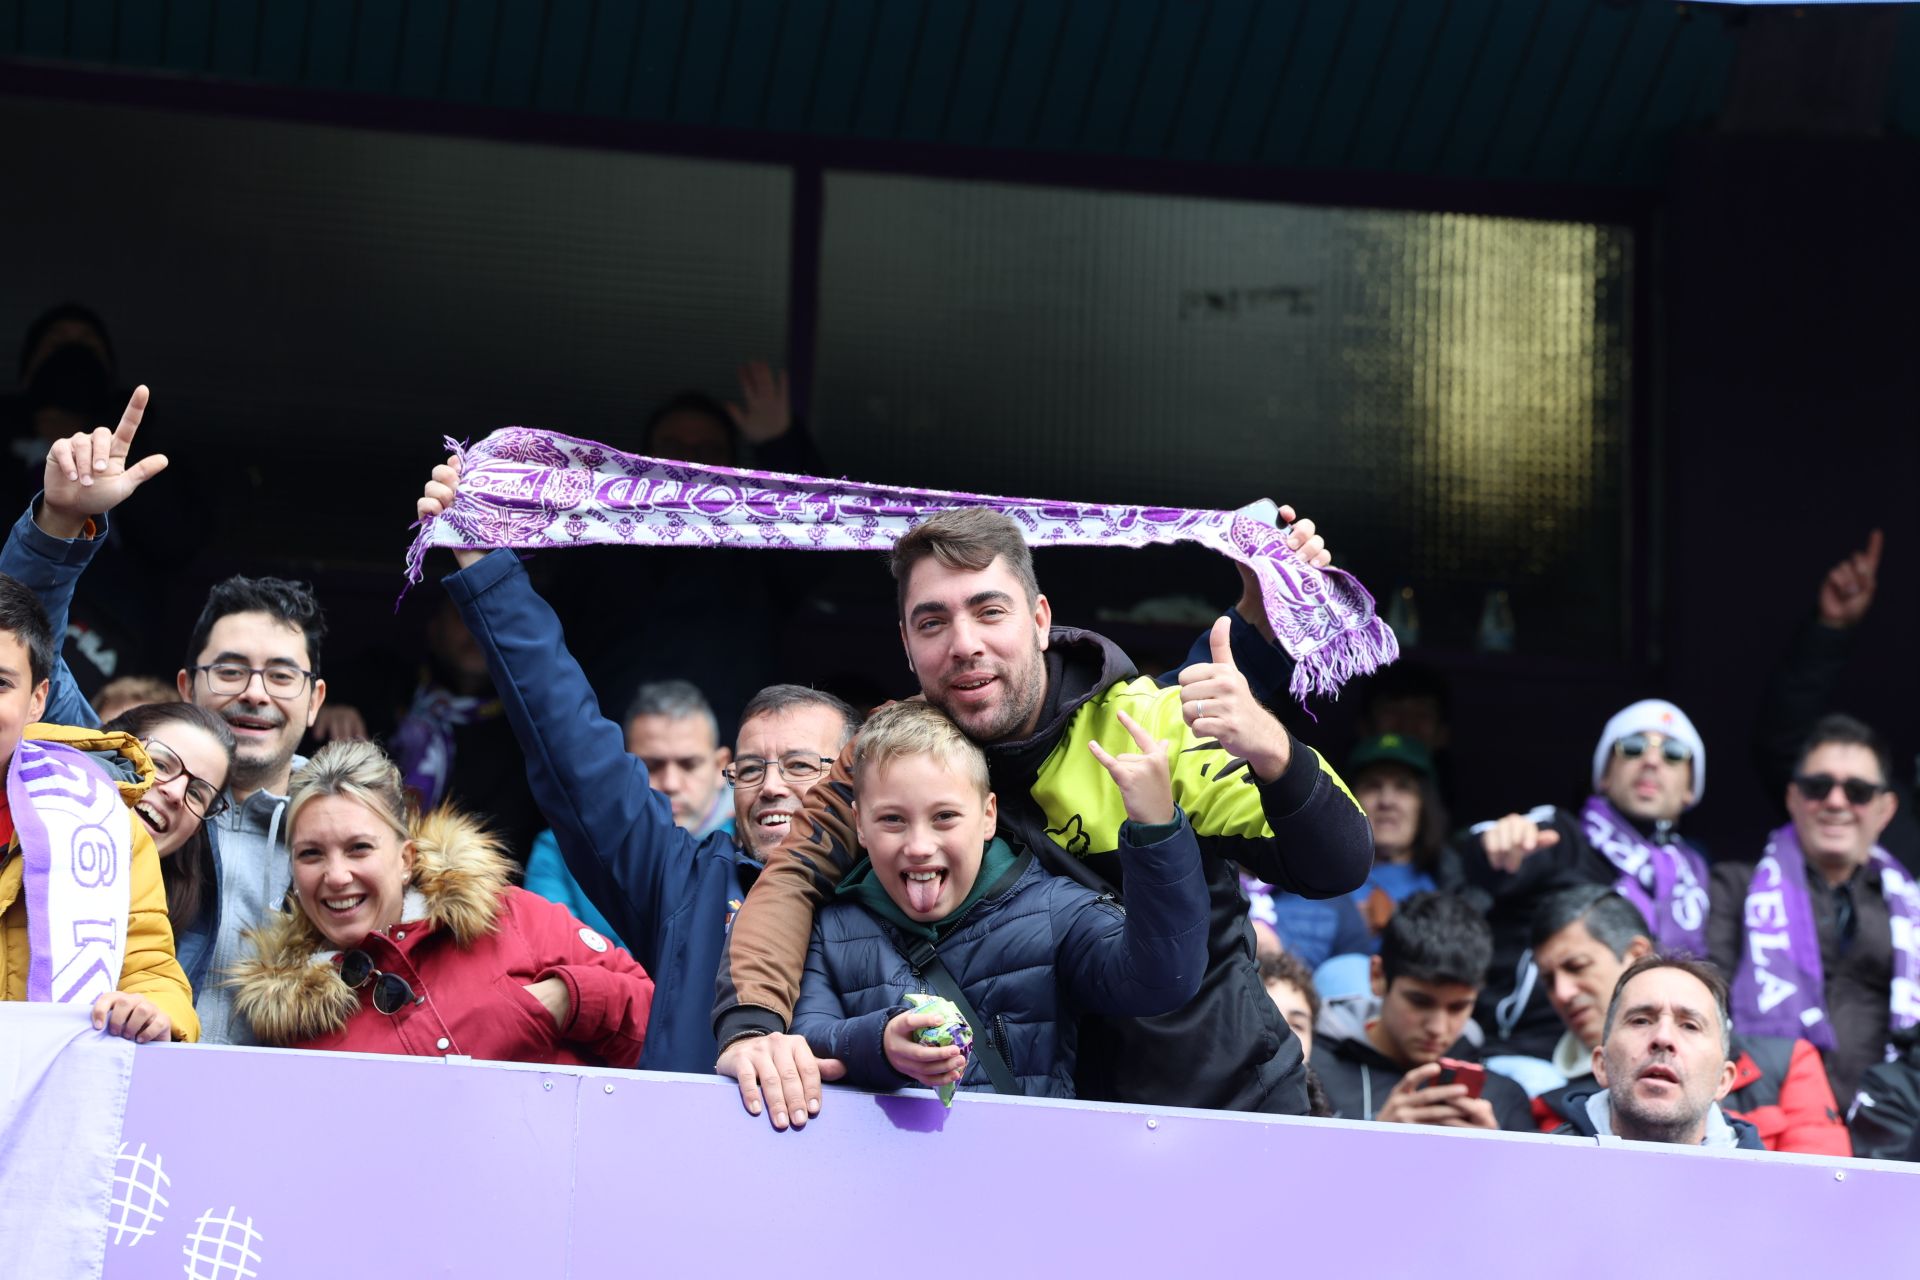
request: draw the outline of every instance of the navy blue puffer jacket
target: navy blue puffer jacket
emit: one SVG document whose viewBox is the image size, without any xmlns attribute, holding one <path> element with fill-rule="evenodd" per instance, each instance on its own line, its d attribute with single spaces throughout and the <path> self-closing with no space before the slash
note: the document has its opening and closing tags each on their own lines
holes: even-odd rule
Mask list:
<svg viewBox="0 0 1920 1280">
<path fill-rule="evenodd" d="M 992 1089 L 981 1055 L 1002 1051 L 1023 1095 L 1072 1098 L 1077 1020 L 1083 1011 L 1135 1018 L 1170 1012 L 1193 999 L 1207 964 L 1208 898 L 1199 849 L 1183 813 L 1171 833 L 1143 847 L 1132 844 L 1134 824 L 1123 827 L 1121 848 L 1128 888 L 1127 907 L 1070 880 L 1048 874 L 1023 850 L 1014 865 L 938 941 L 939 956 L 986 1026 L 975 1028 L 975 1050 L 959 1089 Z M 889 1090 L 912 1085 L 886 1061 L 881 1035 L 890 1018 L 906 1010 L 903 994 L 934 990 L 905 958 L 911 940 L 856 902 L 842 897 L 818 912 L 791 1031 L 806 1037 L 815 1054 L 844 1061 L 850 1085 Z"/>
</svg>

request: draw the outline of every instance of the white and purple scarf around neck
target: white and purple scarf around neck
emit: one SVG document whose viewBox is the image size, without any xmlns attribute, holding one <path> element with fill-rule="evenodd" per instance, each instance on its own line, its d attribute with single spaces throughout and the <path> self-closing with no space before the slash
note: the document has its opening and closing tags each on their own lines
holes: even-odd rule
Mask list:
<svg viewBox="0 0 1920 1280">
<path fill-rule="evenodd" d="M 15 750 L 6 777 L 7 798 L 23 861 L 23 888 L 27 910 L 30 956 L 26 992 L 28 1001 L 88 1004 L 119 986 L 125 950 L 130 902 L 132 840 L 129 813 L 113 781 L 84 753 L 59 743 L 23 739 Z"/>
<path fill-rule="evenodd" d="M 499 430 L 471 448 L 447 441 L 463 463 L 459 494 L 452 508 L 421 528 L 407 556 L 408 579 L 417 584 L 428 548 L 540 548 L 599 544 L 837 550 L 882 550 L 929 516 L 955 508 L 985 505 L 1017 521 L 1030 545 L 1142 546 L 1155 543 L 1196 542 L 1250 567 L 1260 583 L 1266 614 L 1280 643 L 1296 662 L 1289 689 L 1297 699 L 1335 694 L 1343 683 L 1397 658 L 1397 643 L 1364 588 L 1343 570 L 1310 568 L 1286 545 L 1286 533 L 1246 511 L 1219 511 L 1048 501 L 876 485 L 650 459 L 551 432 L 516 427 Z"/>
<path fill-rule="evenodd" d="M 1590 796 L 1580 815 L 1589 844 L 1621 872 L 1613 890 L 1637 907 L 1653 931 L 1656 944 L 1664 952 L 1682 952 L 1699 958 L 1706 955 L 1706 927 L 1709 901 L 1705 860 L 1696 852 L 1678 843 L 1660 844 L 1648 840 L 1612 807 L 1602 796 Z"/>
<path fill-rule="evenodd" d="M 1733 1024 L 1742 1034 L 1805 1038 L 1824 1051 L 1836 1047 L 1824 1005 L 1824 976 L 1820 944 L 1809 894 L 1805 857 L 1792 824 L 1775 830 L 1751 880 L 1743 911 L 1743 946 L 1731 989 Z M 1920 1023 L 1920 889 L 1888 852 L 1876 846 L 1869 854 L 1869 863 L 1878 873 L 1889 912 L 1893 955 L 1893 974 L 1889 1007 L 1889 1032 L 1896 1032 Z"/>
</svg>

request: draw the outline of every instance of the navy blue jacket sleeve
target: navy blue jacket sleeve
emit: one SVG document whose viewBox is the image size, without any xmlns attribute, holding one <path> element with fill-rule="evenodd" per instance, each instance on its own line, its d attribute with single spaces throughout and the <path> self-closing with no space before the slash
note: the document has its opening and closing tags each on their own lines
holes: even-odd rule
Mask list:
<svg viewBox="0 0 1920 1280">
<path fill-rule="evenodd" d="M 833 981 L 824 953 L 823 930 L 817 923 L 812 933 L 800 991 L 791 1025 L 791 1033 L 805 1038 L 816 1056 L 840 1060 L 847 1068 L 846 1084 L 868 1089 L 895 1089 L 914 1083 L 894 1070 L 885 1057 L 883 1038 L 886 1024 L 905 1007 L 875 1009 L 850 1017 Z"/>
<path fill-rule="evenodd" d="M 78 580 L 106 537 L 106 515 L 95 516 L 96 535 L 92 538 L 58 539 L 40 529 L 32 518 L 41 498 L 37 494 L 13 527 L 0 554 L 0 572 L 14 578 L 34 593 L 47 613 L 55 643 L 55 659 L 43 721 L 87 728 L 99 728 L 100 719 L 77 685 L 61 653 L 67 633 L 70 608 Z"/>
<path fill-rule="evenodd" d="M 1184 813 L 1178 812 L 1177 828 L 1149 844 L 1135 844 L 1141 830 L 1131 821 L 1122 827 L 1119 851 L 1125 870 L 1128 903 L 1125 910 L 1071 881 L 1052 882 L 1057 973 L 1080 1009 L 1116 1016 L 1143 1017 L 1167 1013 L 1186 1005 L 1197 993 L 1206 966 L 1209 925 L 1207 887 L 1198 843 Z"/>
<path fill-rule="evenodd" d="M 695 887 L 698 841 L 674 824 L 669 801 L 651 789 L 645 764 L 627 753 L 621 728 L 603 716 L 592 686 L 566 647 L 560 619 L 534 589 L 523 566 L 511 551 L 501 550 L 442 580 L 485 656 L 497 692 L 524 753 L 534 799 L 551 822 L 566 865 L 585 892 L 650 972 L 660 972 L 663 921 L 690 903 Z"/>
</svg>

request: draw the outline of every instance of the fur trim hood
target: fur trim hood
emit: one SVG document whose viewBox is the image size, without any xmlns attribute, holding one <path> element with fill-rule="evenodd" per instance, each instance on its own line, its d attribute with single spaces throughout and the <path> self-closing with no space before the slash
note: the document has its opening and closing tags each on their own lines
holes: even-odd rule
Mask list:
<svg viewBox="0 0 1920 1280">
<path fill-rule="evenodd" d="M 235 1008 L 251 1025 L 263 1044 L 288 1046 L 340 1031 L 360 1006 L 359 994 L 344 984 L 333 961 L 338 953 L 296 904 L 244 935 L 254 951 L 233 969 L 227 983 L 237 989 Z M 450 933 L 463 948 L 495 930 L 514 868 L 499 840 L 476 819 L 442 807 L 414 824 L 415 863 L 402 915 L 405 922 L 426 921 Z"/>
</svg>

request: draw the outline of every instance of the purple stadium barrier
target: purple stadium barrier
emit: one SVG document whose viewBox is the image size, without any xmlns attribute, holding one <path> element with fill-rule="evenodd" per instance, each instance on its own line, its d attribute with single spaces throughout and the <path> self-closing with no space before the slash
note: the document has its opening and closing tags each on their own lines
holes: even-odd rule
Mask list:
<svg viewBox="0 0 1920 1280">
<path fill-rule="evenodd" d="M 1677 1274 L 1910 1275 L 1919 1242 L 1920 1169 L 1875 1162 L 1705 1152 L 1529 1135 L 1483 1135 L 1175 1110 L 961 1096 L 949 1113 L 930 1096 L 829 1092 L 821 1116 L 803 1131 L 781 1134 L 743 1114 L 731 1083 L 702 1077 L 253 1050 L 152 1046 L 137 1051 L 108 1238 L 105 1276 L 227 1279 L 389 1274 L 516 1277 L 715 1274 L 731 1267 L 788 1278 L 879 1274 L 909 1267 L 1008 1275 L 1228 1274 L 1274 1268 L 1395 1275 L 1617 1276 L 1643 1265 Z"/>
</svg>

